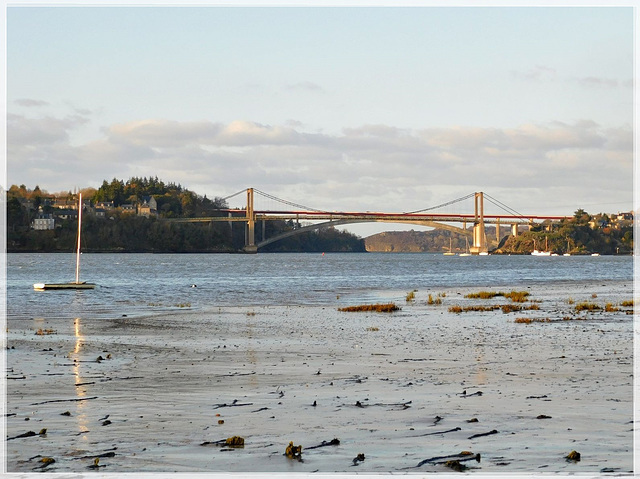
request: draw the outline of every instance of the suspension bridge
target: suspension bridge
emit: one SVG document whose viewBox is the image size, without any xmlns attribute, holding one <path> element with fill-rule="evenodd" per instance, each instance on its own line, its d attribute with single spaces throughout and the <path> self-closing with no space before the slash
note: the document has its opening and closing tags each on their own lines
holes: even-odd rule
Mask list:
<svg viewBox="0 0 640 479">
<path fill-rule="evenodd" d="M 245 241 L 244 252 L 256 254 L 259 248 L 290 236 L 318 229 L 348 224 L 378 222 L 411 224 L 448 230 L 472 238 L 471 254 L 487 254 L 490 246 L 497 246 L 501 240 L 501 226 L 505 224 L 512 236 L 517 236 L 519 227 L 523 225 L 530 228 L 537 224 L 546 223 L 549 230 L 552 223 L 570 218 L 565 216 L 523 215 L 487 194 L 482 192 L 475 192 L 435 206 L 413 211 L 398 213 L 335 211 L 325 211 L 312 208 L 271 195 L 254 188 L 248 188 L 221 199 L 225 201 L 246 194 L 246 206 L 234 209 L 220 209 L 221 216 L 171 219 L 167 221 L 177 222 L 204 223 L 214 222 L 245 223 Z M 295 229 L 267 238 L 265 237 L 266 221 L 294 221 Z M 474 213 L 451 213 L 433 212 L 472 199 L 474 204 Z M 255 194 L 284 206 L 288 209 L 265 209 L 257 210 L 253 207 Z M 500 214 L 485 214 L 485 199 L 500 210 Z M 485 224 L 495 224 L 496 240 L 487 238 Z M 262 225 L 262 233 L 260 241 L 256 241 L 256 225 Z M 473 226 L 470 230 L 467 225 Z"/>
</svg>

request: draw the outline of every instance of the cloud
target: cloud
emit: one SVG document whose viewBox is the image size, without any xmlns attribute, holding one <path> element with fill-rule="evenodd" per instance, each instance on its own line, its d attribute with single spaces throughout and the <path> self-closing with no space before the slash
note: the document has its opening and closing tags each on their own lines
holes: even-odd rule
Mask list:
<svg viewBox="0 0 640 479">
<path fill-rule="evenodd" d="M 537 65 L 529 70 L 524 71 L 512 70 L 511 73 L 512 77 L 519 80 L 528 81 L 536 81 L 551 80 L 555 78 L 556 74 L 556 70 L 553 68 L 541 65 Z"/>
<path fill-rule="evenodd" d="M 578 78 L 576 81 L 581 85 L 586 87 L 593 88 L 606 88 L 610 89 L 617 88 L 621 83 L 614 79 L 608 78 L 596 77 L 590 76 L 588 77 Z M 622 84 L 626 86 L 630 82 L 622 82 Z"/>
<path fill-rule="evenodd" d="M 69 140 L 69 133 L 81 125 L 87 123 L 87 119 L 79 115 L 73 115 L 62 118 L 46 117 L 35 119 L 19 115 L 9 113 L 7 116 L 7 133 L 9 145 L 31 146 L 45 145 L 60 142 L 65 142 Z"/>
<path fill-rule="evenodd" d="M 151 147 L 163 147 L 180 146 L 196 144 L 211 144 L 213 139 L 217 136 L 222 128 L 222 125 L 205 121 L 193 122 L 183 122 L 151 119 L 114 125 L 104 130 L 110 140 L 116 143 L 127 143 Z"/>
<path fill-rule="evenodd" d="M 49 103 L 45 101 L 25 98 L 21 99 L 17 99 L 13 102 L 19 106 L 28 107 L 36 107 L 47 106 L 50 104 Z"/>
<path fill-rule="evenodd" d="M 597 191 L 609 201 L 612 196 L 632 200 L 633 138 L 631 126 L 605 129 L 591 121 L 527 124 L 509 128 L 450 127 L 414 130 L 379 124 L 344 129 L 336 134 L 303 132 L 294 121 L 283 125 L 269 125 L 240 120 L 227 123 L 150 119 L 112 125 L 102 130 L 102 137 L 89 142 L 71 145 L 70 133 L 84 120 L 80 117 L 28 119 L 18 115 L 9 115 L 9 138 L 8 176 L 11 183 L 37 184 L 51 191 L 67 190 L 74 187 L 99 186 L 104 179 L 156 175 L 166 181 L 174 181 L 207 196 L 224 196 L 249 186 L 316 208 L 335 210 L 407 211 L 431 206 L 474 191 L 486 191 L 518 210 L 551 207 L 559 198 L 544 195 L 532 199 L 522 207 L 496 195 L 491 191 L 511 191 L 511 198 L 527 201 L 522 191 L 566 191 L 565 204 L 589 197 L 589 192 Z"/>
<path fill-rule="evenodd" d="M 320 92 L 324 91 L 322 87 L 315 83 L 308 81 L 298 82 L 293 84 L 289 84 L 285 86 L 285 90 L 290 91 L 301 91 Z"/>
</svg>

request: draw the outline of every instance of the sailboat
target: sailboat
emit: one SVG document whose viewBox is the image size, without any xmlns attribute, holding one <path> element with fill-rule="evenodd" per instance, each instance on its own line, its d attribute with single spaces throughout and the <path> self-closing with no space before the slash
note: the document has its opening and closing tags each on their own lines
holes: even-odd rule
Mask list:
<svg viewBox="0 0 640 479">
<path fill-rule="evenodd" d="M 459 257 L 460 256 L 471 256 L 471 255 L 468 242 L 468 238 L 466 236 L 465 238 L 466 244 L 466 248 L 464 253 L 460 253 Z"/>
<path fill-rule="evenodd" d="M 456 254 L 453 252 L 452 251 L 452 238 L 450 238 L 450 244 L 449 251 L 444 253 L 445 256 L 452 256 Z"/>
<path fill-rule="evenodd" d="M 78 226 L 77 239 L 76 262 L 76 266 L 75 281 L 66 283 L 37 283 L 33 284 L 34 290 L 50 290 L 73 289 L 95 289 L 95 283 L 80 282 L 79 277 L 80 259 L 81 243 L 81 232 L 82 210 L 82 193 L 79 194 L 78 211 Z"/>
</svg>

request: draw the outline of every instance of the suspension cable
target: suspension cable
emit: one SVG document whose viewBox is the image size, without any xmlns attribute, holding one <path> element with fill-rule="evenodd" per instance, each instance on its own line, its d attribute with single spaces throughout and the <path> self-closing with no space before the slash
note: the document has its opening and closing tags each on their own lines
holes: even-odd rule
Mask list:
<svg viewBox="0 0 640 479">
<path fill-rule="evenodd" d="M 321 212 L 325 212 L 324 210 L 320 210 L 296 203 L 285 200 L 269 194 L 262 191 L 258 189 L 254 188 L 255 192 L 265 197 L 294 207 L 303 209 L 307 211 Z"/>
<path fill-rule="evenodd" d="M 519 212 L 503 203 L 487 194 L 488 193 L 484 193 L 484 197 L 486 198 L 492 203 L 507 212 L 516 216 L 518 216 L 522 218 L 525 218 L 525 216 Z"/>
<path fill-rule="evenodd" d="M 243 193 L 246 192 L 246 189 L 243 189 L 233 194 L 221 199 L 222 201 L 226 201 L 227 200 Z"/>
<path fill-rule="evenodd" d="M 452 204 L 463 201 L 472 197 L 476 194 L 472 193 L 467 195 L 445 203 L 435 206 L 422 209 L 408 212 L 404 212 L 403 214 L 412 214 L 419 213 L 451 205 Z"/>
</svg>

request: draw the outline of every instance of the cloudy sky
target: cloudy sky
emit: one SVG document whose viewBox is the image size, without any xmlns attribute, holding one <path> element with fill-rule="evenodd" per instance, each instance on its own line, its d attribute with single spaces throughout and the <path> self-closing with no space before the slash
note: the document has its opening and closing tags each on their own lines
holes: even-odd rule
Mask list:
<svg viewBox="0 0 640 479">
<path fill-rule="evenodd" d="M 224 7 L 219 5 L 118 7 L 18 6 L 7 7 L 7 185 L 22 184 L 55 192 L 100 185 L 104 179 L 155 176 L 205 195 L 224 197 L 249 186 L 316 209 L 400 212 L 429 207 L 480 190 L 525 214 L 571 214 L 579 207 L 593 213 L 631 210 L 633 197 L 633 11 L 631 7 L 441 7 L 430 5 L 407 7 L 354 6 L 348 7 Z M 264 201 L 255 208 L 277 206 Z M 390 224 L 381 229 L 401 229 Z"/>
</svg>

